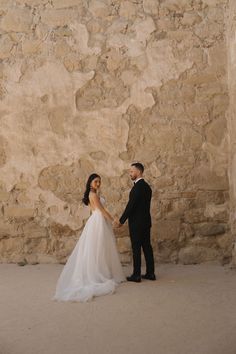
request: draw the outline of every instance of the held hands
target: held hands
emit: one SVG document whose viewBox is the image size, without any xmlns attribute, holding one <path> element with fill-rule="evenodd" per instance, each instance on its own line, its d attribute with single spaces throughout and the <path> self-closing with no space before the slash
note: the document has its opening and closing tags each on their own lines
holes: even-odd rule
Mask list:
<svg viewBox="0 0 236 354">
<path fill-rule="evenodd" d="M 119 222 L 118 218 L 114 218 L 113 222 L 112 223 L 113 228 L 119 228 L 123 225 Z"/>
</svg>

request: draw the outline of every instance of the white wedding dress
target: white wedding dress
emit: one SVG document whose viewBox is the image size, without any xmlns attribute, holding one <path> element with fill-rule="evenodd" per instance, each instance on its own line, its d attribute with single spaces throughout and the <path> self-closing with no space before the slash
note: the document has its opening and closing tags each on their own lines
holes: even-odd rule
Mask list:
<svg viewBox="0 0 236 354">
<path fill-rule="evenodd" d="M 114 292 L 116 287 L 120 282 L 125 281 L 125 277 L 122 268 L 116 246 L 116 242 L 111 223 L 105 218 L 99 209 L 95 209 L 90 216 L 74 249 L 62 271 L 57 283 L 55 295 L 52 299 L 60 301 L 77 301 L 84 302 L 89 300 L 96 296 L 103 295 Z M 102 204 L 104 204 L 104 199 L 100 198 Z"/>
</svg>

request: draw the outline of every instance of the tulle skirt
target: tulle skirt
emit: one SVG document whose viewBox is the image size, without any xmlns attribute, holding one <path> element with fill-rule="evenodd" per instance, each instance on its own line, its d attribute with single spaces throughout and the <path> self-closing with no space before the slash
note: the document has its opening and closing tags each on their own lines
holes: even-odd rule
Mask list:
<svg viewBox="0 0 236 354">
<path fill-rule="evenodd" d="M 101 212 L 98 209 L 93 211 L 84 228 L 79 240 L 62 271 L 57 283 L 55 295 L 52 299 L 60 301 L 77 301 L 84 302 L 90 300 L 95 296 L 105 295 L 114 292 L 117 285 L 125 280 L 116 245 L 115 237 L 112 228 L 111 223 L 105 219 Z"/>
</svg>

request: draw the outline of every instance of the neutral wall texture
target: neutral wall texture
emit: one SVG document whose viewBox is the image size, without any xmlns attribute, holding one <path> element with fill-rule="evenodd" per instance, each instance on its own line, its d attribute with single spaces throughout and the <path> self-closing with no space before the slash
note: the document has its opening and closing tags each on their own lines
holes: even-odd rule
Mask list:
<svg viewBox="0 0 236 354">
<path fill-rule="evenodd" d="M 103 191 L 109 209 L 113 214 L 120 215 L 126 203 L 131 185 L 127 171 L 131 161 L 141 160 L 146 167 L 145 177 L 153 189 L 152 215 L 153 219 L 152 236 L 156 262 L 198 263 L 203 261 L 218 260 L 224 263 L 231 260 L 233 236 L 231 228 L 228 170 L 229 166 L 229 138 L 227 126 L 229 103 L 229 89 L 227 71 L 227 27 L 228 2 L 224 0 L 137 0 L 133 1 L 109 0 L 0 0 L 0 197 L 0 261 L 5 262 L 65 262 L 79 236 L 89 212 L 80 202 L 87 176 L 94 171 L 102 175 Z M 122 261 L 130 262 L 130 244 L 127 226 L 115 233 Z"/>
<path fill-rule="evenodd" d="M 228 79 L 229 85 L 230 101 L 228 119 L 229 152 L 229 167 L 230 197 L 230 215 L 231 233 L 234 240 L 236 241 L 236 103 L 236 83 L 235 79 L 236 75 L 236 1 L 230 0 L 229 4 L 227 22 L 227 29 L 228 57 Z M 233 249 L 232 265 L 236 267 L 236 243 L 235 241 Z"/>
</svg>

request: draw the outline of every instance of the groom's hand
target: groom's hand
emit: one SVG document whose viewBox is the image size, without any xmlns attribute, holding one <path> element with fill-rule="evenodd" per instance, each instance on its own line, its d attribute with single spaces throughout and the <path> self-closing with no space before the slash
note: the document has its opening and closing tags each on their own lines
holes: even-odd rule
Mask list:
<svg viewBox="0 0 236 354">
<path fill-rule="evenodd" d="M 119 229 L 122 225 L 118 220 L 117 225 L 117 226 Z"/>
<path fill-rule="evenodd" d="M 121 227 L 121 224 L 118 219 L 115 219 L 113 222 L 113 227 L 116 228 L 117 228 Z"/>
</svg>

